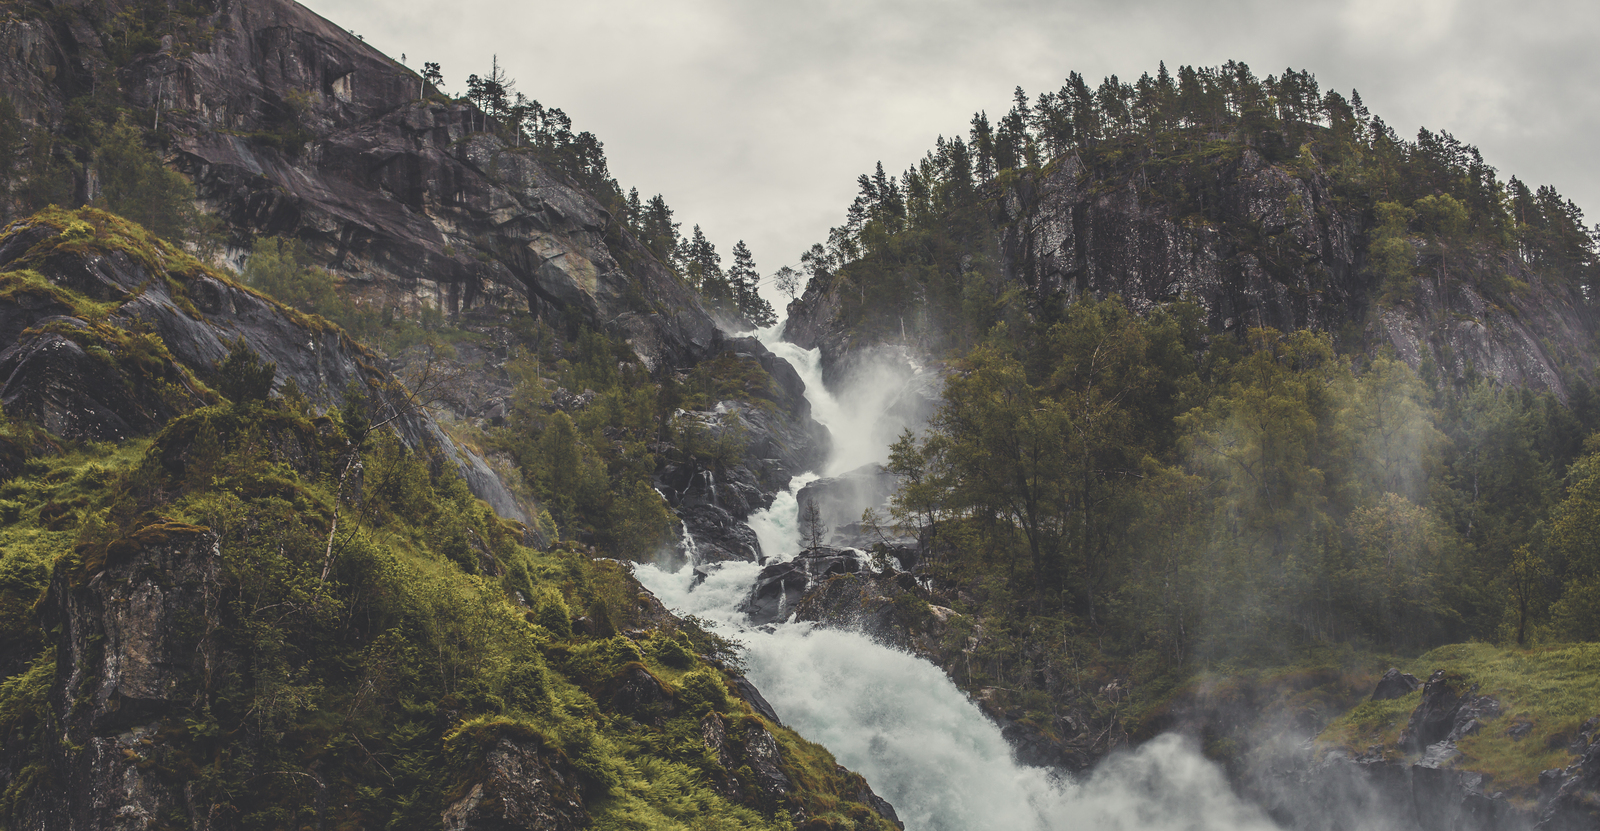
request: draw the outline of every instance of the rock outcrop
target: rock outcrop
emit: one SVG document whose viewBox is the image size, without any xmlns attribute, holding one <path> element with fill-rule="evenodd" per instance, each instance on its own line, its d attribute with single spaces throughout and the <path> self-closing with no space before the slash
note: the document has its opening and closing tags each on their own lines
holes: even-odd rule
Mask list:
<svg viewBox="0 0 1600 831">
<path fill-rule="evenodd" d="M 409 447 L 441 464 L 453 465 L 475 492 L 502 515 L 531 527 L 529 507 L 520 502 L 477 455 L 451 441 L 425 409 L 395 393 L 397 379 L 383 368 L 383 360 L 333 327 L 294 312 L 243 287 L 161 242 L 127 237 L 130 227 L 111 216 L 86 209 L 12 225 L 0 242 L 0 276 L 7 276 L 14 288 L 0 303 L 0 334 L 12 333 L 0 352 L 0 399 L 9 413 L 35 421 L 62 438 L 108 441 L 152 434 L 176 414 L 211 401 L 197 382 L 215 382 L 218 365 L 241 338 L 262 360 L 276 365 L 274 385 L 279 391 L 292 382 L 319 410 L 339 404 L 353 387 L 386 410 L 385 417 Z"/>
<path fill-rule="evenodd" d="M 1337 748 L 1318 759 L 1307 744 L 1282 749 L 1251 769 L 1245 786 L 1282 821 L 1296 828 L 1323 829 L 1369 825 L 1378 819 L 1398 827 L 1474 831 L 1524 831 L 1528 829 L 1591 829 L 1600 821 L 1600 716 L 1588 721 L 1572 741 L 1573 764 L 1541 773 L 1538 794 L 1523 793 L 1516 802 L 1494 788 L 1494 781 L 1465 765 L 1455 745 L 1464 737 L 1495 724 L 1501 708 L 1495 698 L 1478 695 L 1474 687 L 1458 692 L 1459 681 L 1437 670 L 1424 685 L 1396 749 L 1374 746 L 1359 754 Z M 1402 674 L 1392 669 L 1379 683 L 1376 693 L 1392 688 Z"/>
<path fill-rule="evenodd" d="M 1600 328 L 1576 286 L 1463 244 L 1445 260 L 1417 253 L 1414 284 L 1385 300 L 1368 258 L 1372 220 L 1337 197 L 1327 171 L 1303 172 L 1269 161 L 1248 145 L 1234 159 L 1176 174 L 1207 190 L 1205 219 L 1180 215 L 1127 171 L 1087 170 L 1076 155 L 1064 156 L 1005 185 L 990 183 L 1003 283 L 1021 288 L 1037 309 L 1082 296 L 1119 296 L 1139 313 L 1185 297 L 1199 303 L 1211 332 L 1239 334 L 1252 326 L 1337 332 L 1359 326 L 1370 349 L 1390 348 L 1414 369 L 1428 362 L 1446 377 L 1486 376 L 1504 384 L 1549 391 L 1566 400 L 1563 365 L 1591 376 L 1596 364 L 1584 349 Z M 846 290 L 839 280 L 814 281 L 790 308 L 786 336 L 799 345 L 822 349 L 825 370 L 834 378 L 875 345 L 904 341 L 903 331 L 862 331 L 842 321 Z M 939 336 L 912 331 L 912 340 Z"/>
<path fill-rule="evenodd" d="M 218 537 L 209 529 L 177 524 L 159 524 L 144 528 L 106 548 L 102 563 L 86 563 L 82 570 L 58 568 L 43 613 L 52 626 L 60 626 L 57 666 L 48 702 L 59 723 L 41 759 L 53 784 L 46 797 L 32 800 L 28 827 L 72 830 L 146 828 L 183 803 L 186 795 L 158 770 L 171 748 L 154 740 L 165 718 L 189 708 L 200 680 L 221 660 L 222 647 L 215 635 L 215 622 L 222 616 L 220 583 L 221 561 Z"/>
<path fill-rule="evenodd" d="M 463 796 L 447 808 L 439 818 L 445 831 L 496 831 L 500 829 L 538 829 L 552 831 L 576 831 L 590 826 L 590 818 L 586 810 L 579 775 L 557 756 L 541 751 L 535 742 L 501 738 L 485 756 L 481 781 L 474 782 Z"/>
<path fill-rule="evenodd" d="M 1539 831 L 1576 831 L 1600 827 L 1600 717 L 1594 717 L 1585 723 L 1576 744 L 1582 749 L 1579 758 L 1565 768 L 1543 771 L 1540 776 Z"/>
<path fill-rule="evenodd" d="M 863 557 L 855 552 L 823 547 L 804 551 L 789 561 L 774 562 L 761 571 L 749 595 L 739 608 L 756 625 L 783 621 L 796 610 L 803 597 L 818 583 L 836 575 L 854 574 L 863 570 Z"/>
<path fill-rule="evenodd" d="M 454 316 L 476 309 L 527 309 L 551 319 L 587 323 L 624 337 L 649 367 L 689 366 L 713 353 L 720 334 L 698 299 L 579 182 L 546 163 L 475 106 L 449 101 L 412 72 L 331 22 L 290 0 L 221 0 L 178 9 L 193 37 L 181 42 L 171 36 L 132 56 L 101 34 L 117 29 L 112 8 L 64 8 L 56 26 L 44 15 L 17 20 L 0 35 L 6 58 L 0 65 L 8 95 L 24 125 L 57 132 L 67 117 L 68 103 L 114 74 L 126 106 L 156 115 L 168 140 L 169 162 L 196 182 L 202 208 L 224 220 L 232 257 L 241 257 L 258 234 L 302 239 L 320 264 L 344 280 L 347 293 L 361 302 L 415 317 L 425 307 Z M 92 166 L 76 179 L 77 199 L 94 198 L 98 176 Z"/>
<path fill-rule="evenodd" d="M 1371 697 L 1373 701 L 1391 700 L 1403 697 L 1411 693 L 1421 686 L 1421 682 L 1414 676 L 1407 673 L 1402 673 L 1398 668 L 1391 668 L 1385 672 L 1375 687 Z"/>
</svg>

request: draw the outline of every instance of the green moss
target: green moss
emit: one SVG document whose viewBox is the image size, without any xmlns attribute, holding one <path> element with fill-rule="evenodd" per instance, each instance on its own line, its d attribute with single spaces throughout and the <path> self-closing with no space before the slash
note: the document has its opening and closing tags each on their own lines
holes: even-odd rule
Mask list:
<svg viewBox="0 0 1600 831">
<path fill-rule="evenodd" d="M 38 444 L 27 428 L 0 425 L 55 456 L 27 457 L 20 477 L 0 485 L 0 635 L 34 655 L 32 667 L 0 689 L 0 719 L 8 748 L 37 746 L 38 762 L 12 782 L 0 811 L 0 824 L 14 820 L 28 793 L 49 783 L 40 705 L 55 676 L 53 640 L 36 615 L 54 568 L 70 578 L 55 585 L 81 592 L 106 564 L 132 563 L 147 549 L 204 532 L 220 539 L 222 572 L 205 609 L 181 614 L 171 635 L 208 644 L 226 659 L 186 679 L 180 700 L 134 753 L 142 770 L 251 826 L 298 824 L 328 805 L 325 821 L 338 827 L 425 826 L 482 778 L 485 752 L 503 739 L 518 742 L 578 775 L 597 828 L 783 828 L 791 824 L 776 806 L 736 803 L 708 784 L 721 772 L 689 714 L 648 726 L 606 710 L 595 689 L 621 669 L 641 666 L 696 711 L 724 711 L 738 731 L 759 723 L 731 693 L 726 676 L 696 656 L 711 652 L 733 661 L 732 649 L 689 621 L 636 638 L 616 634 L 662 625 L 626 569 L 574 544 L 543 553 L 520 545 L 523 531 L 474 499 L 448 466 L 419 457 L 383 433 L 361 447 L 362 488 L 339 490 L 348 448 L 345 410 L 312 420 L 302 402 L 223 403 L 186 373 L 176 376 L 160 339 L 112 326 L 116 302 L 93 302 L 44 278 L 50 257 L 123 251 L 176 293 L 199 274 L 228 281 L 170 246 L 100 212 L 50 210 L 28 220 L 60 230 L 25 256 L 37 269 L 0 275 L 0 290 L 60 305 L 90 325 L 51 328 L 137 379 L 195 386 L 181 410 L 153 439 L 110 445 Z M 841 823 L 863 808 L 832 794 L 813 800 Z M 616 368 L 614 345 L 604 344 L 584 373 Z M 310 795 L 299 772 L 315 768 L 328 791 Z M 806 780 L 835 783 L 831 758 Z M 66 692 L 87 706 L 88 684 Z M 628 403 L 645 414 L 654 400 Z"/>
<path fill-rule="evenodd" d="M 1398 757 L 1397 747 L 1400 734 L 1406 726 L 1411 713 L 1420 702 L 1421 694 L 1420 690 L 1399 698 L 1383 701 L 1364 701 L 1339 718 L 1319 736 L 1319 742 L 1325 746 L 1339 746 L 1356 753 L 1363 753 L 1374 745 L 1382 745 L 1386 757 Z"/>
<path fill-rule="evenodd" d="M 1479 694 L 1491 696 L 1501 703 L 1501 715 L 1457 744 L 1463 756 L 1456 766 L 1486 774 L 1496 789 L 1528 798 L 1536 794 L 1539 771 L 1568 765 L 1573 758 L 1566 748 L 1585 720 L 1600 714 L 1600 643 L 1583 643 L 1523 650 L 1476 643 L 1443 646 L 1399 666 L 1420 678 L 1427 678 L 1436 670 L 1444 670 L 1458 695 L 1476 685 Z M 1420 692 L 1393 701 L 1362 703 L 1337 720 L 1318 739 L 1325 747 L 1342 746 L 1359 753 L 1374 744 L 1383 744 L 1386 755 L 1400 758 L 1395 742 L 1420 698 Z M 1509 734 L 1511 726 L 1524 723 L 1532 726 L 1521 739 Z"/>
</svg>

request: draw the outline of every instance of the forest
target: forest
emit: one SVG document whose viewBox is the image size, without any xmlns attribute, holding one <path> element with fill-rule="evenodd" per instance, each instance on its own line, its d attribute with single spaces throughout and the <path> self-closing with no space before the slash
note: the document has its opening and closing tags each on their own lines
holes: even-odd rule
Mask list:
<svg viewBox="0 0 1600 831">
<path fill-rule="evenodd" d="M 1596 233 L 1555 189 L 1499 177 L 1474 148 L 1441 131 L 1403 139 L 1362 105 L 1295 69 L 1263 78 L 1235 62 L 1090 85 L 1075 72 L 1059 90 L 1016 100 L 996 123 L 982 113 L 896 177 L 878 164 L 829 236 L 765 279 L 795 299 L 789 317 L 828 296 L 851 345 L 894 340 L 947 369 L 942 405 L 923 432 L 902 434 L 887 467 L 901 477 L 890 520 L 917 540 L 920 578 L 891 601 L 915 625 L 935 601 L 957 615 L 948 640 L 973 646 L 949 675 L 968 692 L 999 688 L 1042 725 L 1061 703 L 1131 679 L 1133 704 L 1113 715 L 1135 733 L 1154 729 L 1166 698 L 1200 675 L 1282 667 L 1332 654 L 1365 666 L 1471 640 L 1518 648 L 1600 640 L 1600 415 L 1593 357 L 1560 366 L 1560 394 L 1500 384 L 1471 365 L 1403 361 L 1369 326 L 1375 315 L 1419 302 L 1419 285 L 1461 283 L 1508 309 L 1536 283 L 1580 298 L 1585 317 L 1597 282 Z M 32 126 L 0 97 L 0 188 L 12 232 L 43 231 L 3 274 L 6 302 L 57 304 L 61 317 L 28 332 L 58 336 L 143 385 L 180 414 L 147 434 L 114 441 L 65 440 L 26 418 L 0 415 L 0 769 L 0 819 L 13 824 L 52 782 L 46 756 L 92 697 L 88 685 L 59 687 L 61 621 L 42 616 L 151 547 L 212 534 L 221 554 L 201 612 L 183 616 L 177 637 L 216 662 L 183 676 L 136 764 L 218 812 L 217 827 L 266 828 L 323 823 L 412 827 L 457 804 L 506 743 L 534 749 L 584 796 L 582 823 L 596 828 L 887 828 L 860 777 L 741 698 L 737 647 L 643 597 L 619 561 L 648 562 L 675 551 L 683 525 L 654 486 L 669 466 L 727 478 L 756 454 L 739 429 L 708 430 L 702 417 L 727 401 L 775 417 L 779 382 L 753 358 L 731 350 L 691 367 L 648 365 L 609 323 L 508 311 L 496 321 L 352 301 L 343 276 L 289 233 L 241 233 L 196 207 L 196 184 L 163 164 L 173 138 L 159 111 L 128 105 L 109 72 L 68 101 L 57 131 Z M 1371 303 L 1324 328 L 1218 327 L 1196 297 L 1135 298 L 1027 284 L 1013 269 L 1002 240 L 1043 180 L 1065 175 L 1094 195 L 1127 192 L 1182 227 L 1212 229 L 1275 276 L 1316 267 L 1291 232 L 1239 221 L 1218 184 L 1249 160 L 1332 195 L 1328 204 L 1290 206 L 1288 226 L 1357 217 L 1357 288 Z M 510 493 L 536 509 L 525 526 L 496 516 L 438 456 L 390 435 L 396 400 L 443 412 L 414 389 L 272 390 L 273 368 L 239 341 L 219 363 L 180 369 L 161 337 L 119 315 L 140 297 L 93 297 L 44 274 L 86 256 L 135 264 L 193 318 L 201 283 L 262 300 L 303 330 L 347 339 L 370 366 L 458 370 L 457 357 L 500 351 L 510 400 L 494 419 L 439 417 L 440 434 L 491 463 Z M 776 324 L 753 253 L 741 240 L 724 259 L 697 225 L 686 237 L 665 198 L 624 191 L 609 173 L 602 143 L 560 111 L 521 94 L 495 59 L 454 98 L 437 63 L 424 65 L 416 101 L 468 108 L 474 125 L 583 188 L 729 331 Z M 119 69 L 155 52 L 165 31 L 186 50 L 205 44 L 207 10 L 182 3 L 124 19 L 107 56 Z M 308 100 L 289 97 L 276 127 L 230 137 L 292 156 L 309 142 Z M 760 760 L 780 753 L 790 790 L 774 790 Z M 1562 354 L 1594 356 L 1597 343 L 1574 343 Z M 82 703 L 53 713 L 51 695 Z M 213 265 L 231 249 L 237 272 Z"/>
<path fill-rule="evenodd" d="M 1040 684 L 1064 667 L 1105 662 L 1140 666 L 1147 680 L 1211 667 L 1284 665 L 1324 648 L 1397 655 L 1468 640 L 1520 645 L 1595 640 L 1593 495 L 1600 408 L 1592 384 L 1594 343 L 1570 344 L 1562 395 L 1500 385 L 1472 367 L 1407 366 L 1369 324 L 1387 309 L 1407 307 L 1423 284 L 1458 282 L 1507 305 L 1534 281 L 1572 293 L 1587 317 L 1597 271 L 1596 232 L 1556 190 L 1498 178 L 1476 149 L 1441 131 L 1403 141 L 1353 93 L 1323 92 L 1309 73 L 1292 70 L 1260 80 L 1241 62 L 1088 84 L 1074 72 L 1061 89 L 1031 99 L 1021 90 L 997 125 L 978 112 L 967 136 L 944 139 L 899 177 L 865 173 L 843 223 L 801 257 L 810 283 L 790 314 L 828 295 L 851 345 L 897 338 L 949 361 L 944 403 L 924 434 L 901 436 L 888 467 L 903 477 L 893 518 L 918 536 L 945 596 L 989 629 L 987 661 L 968 670 L 972 687 Z M 1261 262 L 1306 270 L 1320 267 L 1291 233 L 1242 227 L 1218 188 L 1246 155 L 1333 195 L 1318 211 L 1358 216 L 1365 231 L 1356 279 L 1373 300 L 1341 325 L 1288 331 L 1246 324 L 1221 332 L 1195 298 L 1131 299 L 1045 291 L 1008 272 L 1000 241 L 1037 184 L 1070 164 L 1090 195 L 1126 189 L 1181 227 L 1214 228 Z"/>
</svg>

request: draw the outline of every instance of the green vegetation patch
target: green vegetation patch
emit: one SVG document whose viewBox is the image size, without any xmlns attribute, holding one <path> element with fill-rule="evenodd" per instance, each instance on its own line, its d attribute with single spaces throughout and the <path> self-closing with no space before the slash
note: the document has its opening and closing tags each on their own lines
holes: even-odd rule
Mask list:
<svg viewBox="0 0 1600 831">
<path fill-rule="evenodd" d="M 1522 650 L 1481 643 L 1467 643 L 1440 647 L 1399 666 L 1422 679 L 1442 668 L 1458 695 L 1476 687 L 1479 693 L 1499 700 L 1502 714 L 1457 744 L 1462 756 L 1455 766 L 1487 774 L 1496 788 L 1528 797 L 1536 792 L 1540 771 L 1567 766 L 1574 758 L 1568 749 L 1587 720 L 1600 714 L 1600 643 L 1579 643 Z M 1421 696 L 1420 691 L 1392 701 L 1362 703 L 1334 722 L 1318 739 L 1324 747 L 1343 747 L 1355 753 L 1365 752 L 1371 745 L 1382 744 L 1386 757 L 1404 759 L 1395 746 Z"/>
</svg>

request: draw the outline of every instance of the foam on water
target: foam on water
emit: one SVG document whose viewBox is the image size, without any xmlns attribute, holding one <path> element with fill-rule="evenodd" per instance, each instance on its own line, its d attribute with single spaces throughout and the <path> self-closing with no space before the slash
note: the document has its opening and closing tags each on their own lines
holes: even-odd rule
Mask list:
<svg viewBox="0 0 1600 831">
<path fill-rule="evenodd" d="M 1107 759 L 1082 782 L 1061 781 L 1042 769 L 1016 764 L 1000 731 L 934 664 L 880 645 L 856 632 L 816 629 L 802 622 L 753 629 L 737 609 L 761 569 L 756 563 L 728 562 L 706 568 L 709 577 L 695 587 L 692 565 L 670 573 L 650 564 L 635 567 L 636 577 L 671 610 L 704 618 L 722 635 L 744 645 L 748 674 L 787 726 L 828 748 L 842 764 L 865 775 L 874 789 L 894 806 L 909 831 L 1056 831 L 1063 829 L 1182 831 L 1266 831 L 1275 827 L 1260 810 L 1235 796 L 1218 767 L 1204 759 L 1190 741 L 1169 735 Z M 887 456 L 877 425 L 893 388 L 839 402 L 822 384 L 818 353 L 778 341 L 770 330 L 756 334 L 800 371 L 815 418 L 834 432 L 835 452 L 826 469 L 837 473 Z M 816 475 L 798 476 L 768 509 L 749 520 L 768 558 L 790 559 L 800 548 L 795 493 Z"/>
</svg>

